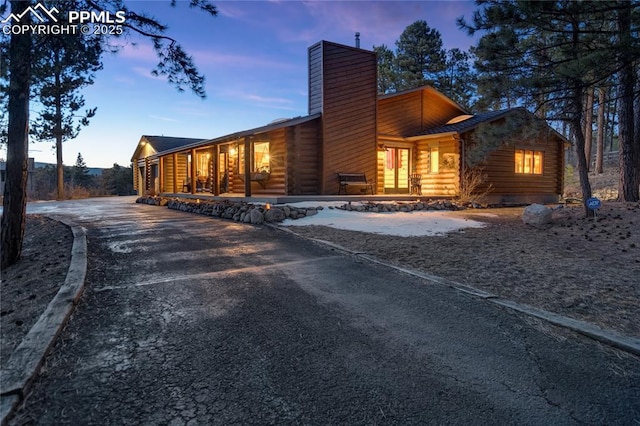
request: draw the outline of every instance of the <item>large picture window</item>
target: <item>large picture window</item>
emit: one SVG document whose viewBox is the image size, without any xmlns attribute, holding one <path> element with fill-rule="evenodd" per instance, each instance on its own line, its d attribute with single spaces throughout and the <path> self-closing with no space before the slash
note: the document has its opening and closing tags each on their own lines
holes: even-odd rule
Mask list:
<svg viewBox="0 0 640 426">
<path fill-rule="evenodd" d="M 515 174 L 534 174 L 539 175 L 543 174 L 543 162 L 544 152 L 539 151 L 516 149 L 514 158 L 515 162 Z"/>
<path fill-rule="evenodd" d="M 251 146 L 252 150 L 252 161 L 253 163 L 251 172 L 258 173 L 271 173 L 270 162 L 269 142 L 253 142 Z M 238 172 L 243 175 L 245 171 L 244 150 L 244 145 L 240 144 L 238 147 Z"/>
</svg>

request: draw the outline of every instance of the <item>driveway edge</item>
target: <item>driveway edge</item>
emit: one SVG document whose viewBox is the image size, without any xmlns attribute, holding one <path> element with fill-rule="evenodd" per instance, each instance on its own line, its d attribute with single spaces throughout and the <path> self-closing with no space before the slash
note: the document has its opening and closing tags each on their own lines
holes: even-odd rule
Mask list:
<svg viewBox="0 0 640 426">
<path fill-rule="evenodd" d="M 71 259 L 65 281 L 40 317 L 19 345 L 13 352 L 7 363 L 0 372 L 0 414 L 1 424 L 5 425 L 14 411 L 22 400 L 31 382 L 38 373 L 46 356 L 54 341 L 66 324 L 83 292 L 87 271 L 87 245 L 85 229 L 68 220 L 51 217 L 70 227 L 74 237 L 71 250 Z"/>
<path fill-rule="evenodd" d="M 288 228 L 279 226 L 272 227 L 330 247 L 384 266 L 392 268 L 401 272 L 421 278 L 436 284 L 452 288 L 456 290 L 488 301 L 511 310 L 547 321 L 553 324 L 573 331 L 600 342 L 640 357 L 640 338 L 623 335 L 612 330 L 604 329 L 593 324 L 557 314 L 527 305 L 521 304 L 463 284 L 430 274 L 401 267 L 388 263 L 361 251 L 353 251 L 337 244 L 320 239 L 305 237 Z"/>
</svg>

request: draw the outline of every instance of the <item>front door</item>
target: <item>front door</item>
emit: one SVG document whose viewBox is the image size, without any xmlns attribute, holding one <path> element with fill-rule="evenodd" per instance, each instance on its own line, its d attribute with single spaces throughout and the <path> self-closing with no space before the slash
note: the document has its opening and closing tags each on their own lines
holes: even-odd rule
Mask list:
<svg viewBox="0 0 640 426">
<path fill-rule="evenodd" d="M 407 148 L 387 147 L 385 154 L 384 177 L 384 189 L 385 193 L 396 194 L 409 193 L 409 174 L 410 150 Z"/>
</svg>

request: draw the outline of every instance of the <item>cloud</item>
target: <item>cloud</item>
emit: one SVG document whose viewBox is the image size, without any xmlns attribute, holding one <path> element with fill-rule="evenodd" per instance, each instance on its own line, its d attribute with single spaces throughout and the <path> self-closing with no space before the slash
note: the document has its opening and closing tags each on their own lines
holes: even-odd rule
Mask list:
<svg viewBox="0 0 640 426">
<path fill-rule="evenodd" d="M 169 122 L 173 122 L 177 123 L 181 121 L 179 120 L 167 117 L 165 117 L 154 115 L 149 115 L 149 118 L 157 120 Z"/>
</svg>

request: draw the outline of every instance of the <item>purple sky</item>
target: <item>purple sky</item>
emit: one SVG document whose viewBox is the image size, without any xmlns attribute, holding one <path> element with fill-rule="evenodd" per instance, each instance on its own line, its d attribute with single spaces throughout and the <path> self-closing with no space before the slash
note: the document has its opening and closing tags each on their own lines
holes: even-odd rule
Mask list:
<svg viewBox="0 0 640 426">
<path fill-rule="evenodd" d="M 98 73 L 95 84 L 84 91 L 86 106 L 99 108 L 90 126 L 84 129 L 76 140 L 66 142 L 63 147 L 65 164 L 73 165 L 79 151 L 89 167 L 110 167 L 115 163 L 128 166 L 135 147 L 142 134 L 203 138 L 212 138 L 264 125 L 279 118 L 307 115 L 307 47 L 323 39 L 353 46 L 355 32 L 361 32 L 361 48 L 370 49 L 375 45 L 384 44 L 391 48 L 407 26 L 418 20 L 425 20 L 430 27 L 440 31 L 445 47 L 467 50 L 475 41 L 456 27 L 455 20 L 462 15 L 469 19 L 476 6 L 469 1 L 213 1 L 220 13 L 215 18 L 189 8 L 180 0 L 175 8 L 170 8 L 168 0 L 126 2 L 134 10 L 147 12 L 169 26 L 168 35 L 177 39 L 194 58 L 199 69 L 206 77 L 207 98 L 203 101 L 189 92 L 179 93 L 163 79 L 151 76 L 150 71 L 157 61 L 148 41 L 136 38 L 137 45 L 125 45 L 117 56 L 104 56 L 104 70 Z M 50 143 L 30 143 L 30 155 L 38 161 L 55 163 L 55 153 Z"/>
</svg>

